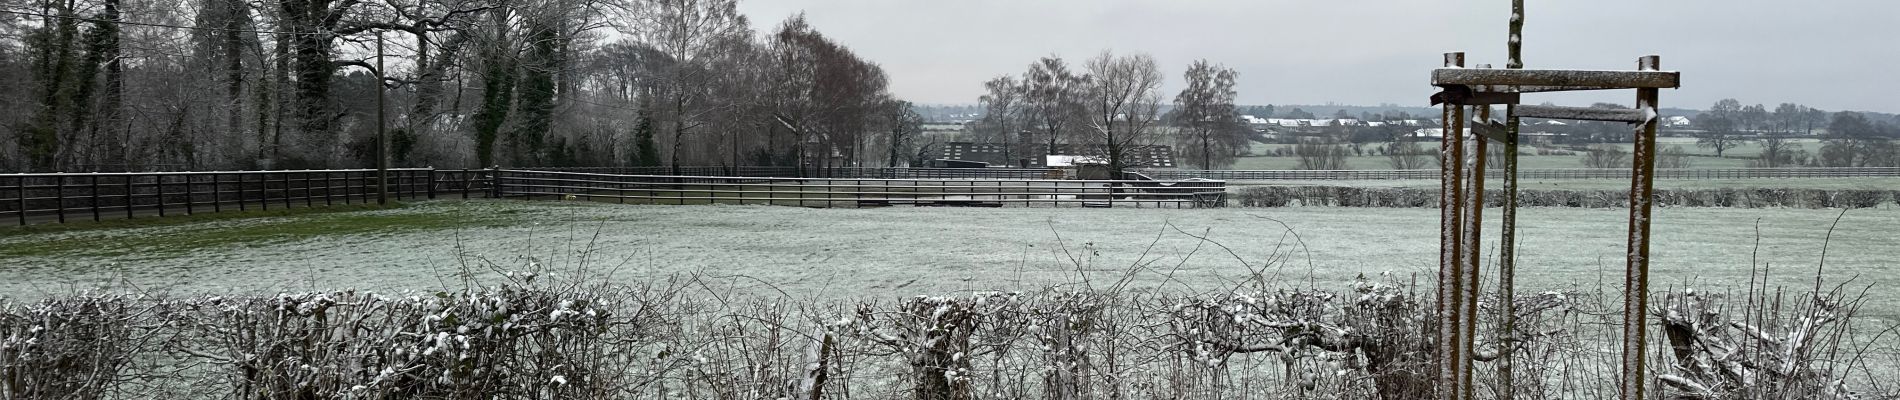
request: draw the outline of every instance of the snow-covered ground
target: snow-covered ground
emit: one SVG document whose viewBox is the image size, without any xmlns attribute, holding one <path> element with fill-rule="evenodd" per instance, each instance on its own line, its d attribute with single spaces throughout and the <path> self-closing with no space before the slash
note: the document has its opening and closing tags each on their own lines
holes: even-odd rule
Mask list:
<svg viewBox="0 0 1900 400">
<path fill-rule="evenodd" d="M 1339 289 L 1358 274 L 1415 273 L 1427 281 L 1436 267 L 1438 212 L 1433 209 L 1308 208 L 1264 209 L 888 208 L 876 209 L 812 209 L 776 206 L 639 206 L 569 202 L 439 201 L 361 215 L 469 219 L 427 228 L 322 233 L 285 238 L 241 237 L 180 252 L 146 247 L 140 243 L 193 243 L 192 235 L 215 237 L 229 230 L 272 224 L 324 224 L 315 216 L 193 223 L 169 226 L 0 235 L 0 247 L 79 239 L 88 245 L 39 254 L 0 251 L 0 295 L 19 297 L 106 286 L 189 292 L 259 292 L 358 289 L 397 291 L 457 287 L 464 270 L 486 280 L 499 270 L 523 270 L 532 260 L 556 275 L 584 274 L 622 281 L 642 281 L 696 272 L 762 295 L 783 291 L 799 298 L 889 297 L 1027 288 L 1057 284 L 1107 286 L 1128 275 L 1133 286 L 1171 291 L 1214 291 L 1248 282 L 1257 270 L 1262 280 Z M 1745 285 L 1751 258 L 1772 266 L 1772 280 L 1790 286 L 1809 287 L 1824 237 L 1838 210 L 1666 208 L 1657 210 L 1652 287 Z M 1535 208 L 1520 213 L 1520 291 L 1620 285 L 1626 210 Z M 1880 284 L 1886 294 L 1900 282 L 1892 268 L 1900 265 L 1900 211 L 1882 208 L 1849 211 L 1841 218 L 1828 251 L 1826 277 Z M 1874 300 L 1874 315 L 1900 316 L 1900 298 Z M 1495 255 L 1496 232 L 1485 233 L 1486 255 Z"/>
</svg>

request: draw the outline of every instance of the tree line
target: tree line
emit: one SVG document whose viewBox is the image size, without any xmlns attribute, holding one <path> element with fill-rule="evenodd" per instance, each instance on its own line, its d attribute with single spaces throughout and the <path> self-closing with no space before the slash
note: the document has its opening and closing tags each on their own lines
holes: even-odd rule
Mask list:
<svg viewBox="0 0 1900 400">
<path fill-rule="evenodd" d="M 1160 144 L 1172 145 L 1184 165 L 1207 169 L 1227 167 L 1248 148 L 1249 130 L 1235 105 L 1237 71 L 1205 60 L 1194 61 L 1182 75 L 1187 86 L 1174 96 L 1171 110 L 1164 114 L 1161 87 L 1164 77 L 1153 57 L 1144 53 L 1121 55 L 1105 50 L 1073 69 L 1061 56 L 1046 56 L 1032 63 L 1019 75 L 1001 75 L 984 83 L 985 93 L 978 99 L 982 117 L 969 125 L 977 141 L 1001 146 L 1004 160 L 1027 160 L 1064 151 L 1101 158 L 1113 172 L 1147 166 L 1148 161 L 1133 156 L 1138 148 Z"/>
<path fill-rule="evenodd" d="M 1900 118 L 1888 119 L 1852 111 L 1829 112 L 1793 103 L 1781 103 L 1771 112 L 1763 104 L 1745 105 L 1735 99 L 1724 99 L 1718 101 L 1694 120 L 1698 145 L 1712 150 L 1721 158 L 1728 150 L 1752 143 L 1760 148 L 1759 154 L 1750 161 L 1750 166 L 1761 167 L 1816 166 L 1831 167 L 1900 167 L 1900 123 Z M 1820 148 L 1814 153 L 1809 153 L 1796 138 L 1820 139 Z"/>
<path fill-rule="evenodd" d="M 911 143 L 922 122 L 907 103 L 890 95 L 884 69 L 816 30 L 799 14 L 762 33 L 728 0 L 183 0 L 25 0 L 0 13 L 0 18 L 0 153 L 0 169 L 22 171 L 363 167 L 375 165 L 378 127 L 386 125 L 390 160 L 397 166 L 480 167 L 495 166 L 884 165 L 915 158 Z M 379 110 L 377 91 L 387 92 Z"/>
</svg>

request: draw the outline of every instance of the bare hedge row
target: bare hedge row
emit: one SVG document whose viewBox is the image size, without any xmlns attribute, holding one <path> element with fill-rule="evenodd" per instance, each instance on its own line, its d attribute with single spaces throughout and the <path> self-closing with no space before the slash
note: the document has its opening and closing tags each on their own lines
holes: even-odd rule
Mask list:
<svg viewBox="0 0 1900 400">
<path fill-rule="evenodd" d="M 814 399 L 1345 398 L 1417 399 L 1431 397 L 1431 299 L 1407 284 L 1361 281 L 1348 291 L 1283 290 L 1174 296 L 1104 292 L 993 293 L 850 303 L 727 299 L 708 289 L 513 284 L 499 288 L 396 297 L 350 292 L 223 298 L 80 294 L 29 302 L 0 301 L 0 398 L 459 399 L 627 398 Z M 1847 325 L 1848 309 L 1785 313 L 1792 317 L 1827 315 L 1795 325 L 1733 319 L 1722 300 L 1690 294 L 1663 296 L 1665 333 L 1654 344 L 1749 340 L 1753 344 L 1714 353 L 1707 347 L 1674 347 L 1675 357 L 1656 360 L 1677 395 L 1801 397 L 1842 391 L 1849 375 L 1834 366 L 1865 365 L 1869 358 L 1827 350 L 1866 345 L 1827 335 Z M 1608 398 L 1615 394 L 1614 321 L 1614 294 L 1545 293 L 1518 299 L 1522 320 L 1517 338 L 1517 393 L 1524 398 Z M 1478 380 L 1493 391 L 1503 384 L 1481 364 Z M 1799 342 L 1768 343 L 1730 325 Z M 1803 349 L 1802 359 L 1768 359 L 1793 346 Z M 1496 357 L 1501 348 L 1484 338 L 1479 358 Z M 1676 362 L 1717 369 L 1686 371 L 1663 364 Z"/>
<path fill-rule="evenodd" d="M 1868 208 L 1891 202 L 1900 197 L 1900 190 L 1748 189 L 1657 189 L 1654 195 L 1657 205 L 1666 207 L 1813 208 Z M 1396 208 L 1437 207 L 1439 192 L 1437 188 L 1371 188 L 1328 186 L 1258 186 L 1239 189 L 1232 196 L 1241 207 L 1328 206 L 1343 207 L 1391 207 Z M 1519 190 L 1518 206 L 1535 207 L 1623 208 L 1628 206 L 1628 190 Z M 1486 201 L 1489 206 L 1503 206 L 1505 193 L 1500 190 L 1486 190 Z"/>
</svg>

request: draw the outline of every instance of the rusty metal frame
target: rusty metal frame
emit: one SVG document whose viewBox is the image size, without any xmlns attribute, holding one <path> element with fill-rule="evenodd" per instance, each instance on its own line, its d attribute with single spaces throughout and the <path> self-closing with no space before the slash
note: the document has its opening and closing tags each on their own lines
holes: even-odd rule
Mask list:
<svg viewBox="0 0 1900 400">
<path fill-rule="evenodd" d="M 1496 70 L 1485 67 L 1465 69 L 1463 53 L 1446 53 L 1445 68 L 1433 70 L 1433 83 L 1444 90 L 1432 96 L 1433 103 L 1444 105 L 1443 133 L 1441 140 L 1441 256 L 1437 296 L 1438 396 L 1442 399 L 1473 399 L 1473 362 L 1478 302 L 1487 141 L 1494 140 L 1506 144 L 1506 192 L 1500 281 L 1501 302 L 1511 305 L 1514 292 L 1514 244 L 1518 130 L 1521 117 L 1627 122 L 1636 125 L 1631 180 L 1621 365 L 1618 391 L 1622 399 L 1644 399 L 1646 385 L 1645 360 L 1648 283 L 1648 259 L 1656 149 L 1658 89 L 1679 87 L 1680 73 L 1660 70 L 1660 56 L 1639 57 L 1636 71 Z M 1637 89 L 1636 107 L 1632 110 L 1518 105 L 1520 88 L 1576 90 Z M 1516 338 L 1514 307 L 1505 306 L 1496 341 L 1500 351 L 1499 375 L 1509 399 L 1512 382 L 1509 350 Z M 1515 2 L 1510 67 L 1521 67 L 1518 32 L 1521 28 L 1521 2 Z M 1500 123 L 1489 120 L 1492 104 L 1506 104 L 1506 122 Z M 1478 120 L 1466 121 L 1465 108 L 1474 105 Z M 1466 124 L 1470 124 L 1470 144 L 1466 145 Z"/>
</svg>

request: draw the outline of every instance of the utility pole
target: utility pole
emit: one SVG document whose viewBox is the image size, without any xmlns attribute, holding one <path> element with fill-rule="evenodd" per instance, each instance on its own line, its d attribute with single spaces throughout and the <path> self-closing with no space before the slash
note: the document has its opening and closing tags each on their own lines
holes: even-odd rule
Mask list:
<svg viewBox="0 0 1900 400">
<path fill-rule="evenodd" d="M 377 111 L 376 166 L 378 171 L 377 200 L 379 205 L 386 205 L 388 201 L 388 181 L 389 177 L 388 164 L 388 144 L 386 132 L 385 100 L 384 47 L 383 33 L 379 31 L 376 36 L 377 55 L 376 62 Z"/>
</svg>

